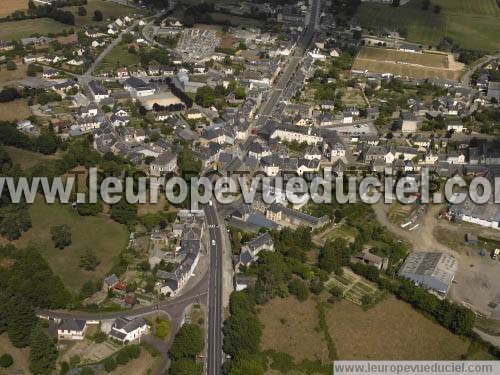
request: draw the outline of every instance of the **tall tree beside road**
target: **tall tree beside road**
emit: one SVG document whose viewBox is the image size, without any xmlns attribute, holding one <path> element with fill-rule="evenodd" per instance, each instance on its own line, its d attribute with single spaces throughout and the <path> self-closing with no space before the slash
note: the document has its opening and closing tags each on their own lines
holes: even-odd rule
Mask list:
<svg viewBox="0 0 500 375">
<path fill-rule="evenodd" d="M 195 362 L 196 356 L 204 349 L 204 336 L 203 332 L 199 326 L 195 324 L 185 324 L 180 329 L 174 339 L 172 346 L 170 350 L 170 354 L 172 361 L 169 374 L 174 375 L 201 375 L 204 368 Z"/>
<path fill-rule="evenodd" d="M 203 350 L 204 346 L 204 342 L 203 333 L 198 325 L 192 324 L 184 324 L 181 328 L 174 339 L 170 352 L 172 359 L 177 360 L 185 358 L 189 359 L 193 359 Z"/>
<path fill-rule="evenodd" d="M 46 334 L 41 326 L 37 325 L 33 331 L 30 340 L 30 347 L 31 349 L 29 359 L 30 363 L 29 367 L 33 375 L 49 375 L 53 372 L 58 354 L 57 350 L 52 339 Z"/>
</svg>

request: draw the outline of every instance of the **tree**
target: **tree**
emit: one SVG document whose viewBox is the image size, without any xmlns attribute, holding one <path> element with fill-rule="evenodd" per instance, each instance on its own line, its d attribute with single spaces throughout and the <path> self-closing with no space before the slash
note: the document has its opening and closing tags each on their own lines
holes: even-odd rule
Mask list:
<svg viewBox="0 0 500 375">
<path fill-rule="evenodd" d="M 12 343 L 15 347 L 20 348 L 27 346 L 30 341 L 30 337 L 37 320 L 34 310 L 24 298 L 20 297 L 15 297 L 10 300 L 7 313 L 7 332 Z"/>
<path fill-rule="evenodd" d="M 28 64 L 27 69 L 27 76 L 34 77 L 39 73 L 43 72 L 43 68 L 41 66 L 34 64 Z"/>
<path fill-rule="evenodd" d="M 103 21 L 103 13 L 99 10 L 95 10 L 94 13 L 93 17 L 93 21 L 99 22 Z"/>
<path fill-rule="evenodd" d="M 299 301 L 304 301 L 308 299 L 309 295 L 309 290 L 306 285 L 305 282 L 297 278 L 295 278 L 289 283 L 288 288 L 290 293 L 296 296 Z"/>
<path fill-rule="evenodd" d="M 8 61 L 6 65 L 7 69 L 7 70 L 12 71 L 16 70 L 17 69 L 17 65 L 12 61 Z"/>
<path fill-rule="evenodd" d="M 82 17 L 87 15 L 87 11 L 85 7 L 82 6 L 78 8 L 78 15 Z"/>
<path fill-rule="evenodd" d="M 324 284 L 319 277 L 315 277 L 310 283 L 310 288 L 311 292 L 317 295 L 318 295 L 322 292 L 324 288 Z"/>
<path fill-rule="evenodd" d="M 120 350 L 117 355 L 116 358 L 116 363 L 120 365 L 124 365 L 128 363 L 130 361 L 130 357 L 128 352 L 125 348 L 121 350 Z"/>
<path fill-rule="evenodd" d="M 76 209 L 79 215 L 84 216 L 95 216 L 101 212 L 102 210 L 102 206 L 101 202 L 98 201 L 97 203 L 91 203 L 87 202 L 83 203 L 79 203 L 76 205 Z"/>
<path fill-rule="evenodd" d="M 7 368 L 11 366 L 14 362 L 13 358 L 10 354 L 6 353 L 0 357 L 0 367 L 5 368 Z"/>
<path fill-rule="evenodd" d="M 107 373 L 114 371 L 117 367 L 117 363 L 116 362 L 112 357 L 109 357 L 104 360 L 104 368 Z"/>
<path fill-rule="evenodd" d="M 80 257 L 80 262 L 79 266 L 87 271 L 94 271 L 100 263 L 100 261 L 92 250 L 88 249 L 85 253 L 85 254 Z"/>
<path fill-rule="evenodd" d="M 111 218 L 119 223 L 129 225 L 133 224 L 137 219 L 137 208 L 135 205 L 128 203 L 125 199 L 121 199 L 118 203 L 112 205 L 110 210 L 110 214 Z"/>
<path fill-rule="evenodd" d="M 229 369 L 228 374 L 231 375 L 264 375 L 265 372 L 262 363 L 258 359 L 246 354 L 242 355 L 238 355 L 234 360 L 230 361 Z"/>
<path fill-rule="evenodd" d="M 30 340 L 30 347 L 31 349 L 29 359 L 30 363 L 29 367 L 33 375 L 47 375 L 51 374 L 54 368 L 58 354 L 57 350 L 53 341 L 44 331 L 41 325 L 37 325 L 33 331 Z"/>
<path fill-rule="evenodd" d="M 203 333 L 201 329 L 198 325 L 192 324 L 184 324 L 178 332 L 174 339 L 170 352 L 171 356 L 174 360 L 178 360 L 184 358 L 189 359 L 193 359 L 203 350 L 204 346 L 204 340 Z"/>
<path fill-rule="evenodd" d="M 438 14 L 441 13 L 442 7 L 438 5 L 435 5 L 433 8 L 434 13 Z"/>
<path fill-rule="evenodd" d="M 215 103 L 216 95 L 213 89 L 209 86 L 205 86 L 201 87 L 197 90 L 195 98 L 195 102 L 199 105 L 206 108 L 211 106 Z"/>
<path fill-rule="evenodd" d="M 224 336 L 224 352 L 228 354 L 232 357 L 236 356 L 241 351 L 245 351 L 250 354 L 259 352 L 259 345 L 262 332 L 261 326 L 256 314 L 248 312 L 241 312 L 231 316 L 226 321 L 223 328 Z"/>
<path fill-rule="evenodd" d="M 422 7 L 423 10 L 427 10 L 429 9 L 431 4 L 430 0 L 423 0 Z"/>
<path fill-rule="evenodd" d="M 171 365 L 169 369 L 169 375 L 201 375 L 203 372 L 203 365 L 195 362 L 189 359 L 181 359 L 179 360 L 172 361 Z"/>
<path fill-rule="evenodd" d="M 52 239 L 54 243 L 54 246 L 59 249 L 63 249 L 64 247 L 69 246 L 72 242 L 71 235 L 71 231 L 69 226 L 65 224 L 61 224 L 63 225 L 52 226 L 50 232 L 51 230 Z"/>
</svg>

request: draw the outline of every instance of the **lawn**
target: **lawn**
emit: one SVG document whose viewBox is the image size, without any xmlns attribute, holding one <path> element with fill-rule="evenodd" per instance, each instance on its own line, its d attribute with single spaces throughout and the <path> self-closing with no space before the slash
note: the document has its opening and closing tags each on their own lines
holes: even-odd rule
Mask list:
<svg viewBox="0 0 500 375">
<path fill-rule="evenodd" d="M 2 4 L 0 8 L 0 17 L 4 17 L 9 15 L 13 13 L 14 11 L 19 10 L 24 10 L 28 9 L 28 0 L 2 0 Z"/>
<path fill-rule="evenodd" d="M 14 101 L 5 103 L 0 103 L 0 119 L 4 121 L 12 121 L 23 120 L 27 118 L 32 114 L 30 109 L 25 99 L 19 99 Z"/>
<path fill-rule="evenodd" d="M 162 360 L 161 356 L 157 357 L 153 357 L 149 352 L 142 348 L 140 357 L 132 360 L 124 366 L 118 366 L 117 369 L 109 373 L 111 375 L 123 375 L 124 373 L 131 374 L 149 374 L 155 373 L 159 366 Z"/>
<path fill-rule="evenodd" d="M 295 297 L 291 296 L 287 298 L 276 298 L 263 305 L 259 312 L 259 319 L 263 326 L 263 333 L 261 343 L 262 350 L 272 349 L 278 352 L 289 353 L 298 363 L 304 359 L 327 361 L 328 357 L 328 350 L 322 334 L 318 333 L 315 329 L 318 325 L 318 316 L 316 308 L 316 303 L 312 298 L 304 302 L 299 302 Z"/>
<path fill-rule="evenodd" d="M 327 322 L 338 352 L 339 358 L 347 360 L 366 360 L 370 359 L 379 360 L 457 360 L 468 351 L 469 342 L 451 333 L 447 330 L 423 316 L 409 305 L 392 297 L 385 299 L 369 310 L 365 311 L 360 307 L 346 300 L 336 303 L 327 313 Z"/>
<path fill-rule="evenodd" d="M 49 18 L 40 18 L 34 19 L 8 22 L 2 23 L 0 29 L 0 40 L 16 40 L 27 37 L 37 33 L 43 35 L 47 35 L 51 33 L 59 33 L 64 29 L 70 29 L 71 26 L 62 24 Z"/>
<path fill-rule="evenodd" d="M 367 70 L 371 72 L 390 73 L 396 75 L 420 78 L 425 78 L 432 77 L 444 79 L 454 80 L 458 79 L 461 74 L 463 69 L 463 65 L 454 61 L 453 57 L 444 54 L 436 53 L 412 53 L 380 48 L 363 47 L 357 56 L 353 65 L 353 69 L 358 70 Z"/>
<path fill-rule="evenodd" d="M 14 243 L 20 247 L 32 243 L 41 248 L 41 253 L 47 260 L 55 274 L 59 275 L 69 290 L 73 292 L 79 291 L 84 282 L 88 280 L 94 280 L 105 277 L 109 271 L 116 257 L 126 245 L 128 241 L 128 233 L 125 227 L 107 218 L 95 217 L 81 217 L 69 207 L 58 203 L 52 204 L 46 204 L 41 196 L 39 195 L 30 209 L 33 227 Z M 72 238 L 72 244 L 63 250 L 54 248 L 50 233 L 51 226 L 65 224 L 71 228 Z M 85 271 L 79 267 L 80 257 L 89 249 L 93 250 L 101 262 L 94 272 Z"/>
<path fill-rule="evenodd" d="M 12 356 L 14 361 L 13 365 L 6 370 L 0 370 L 0 374 L 20 374 L 29 373 L 29 355 L 30 349 L 28 348 L 19 349 L 14 347 L 11 343 L 8 336 L 5 332 L 4 334 L 0 335 L 0 355 L 3 355 L 4 353 L 8 353 Z"/>
<path fill-rule="evenodd" d="M 243 17 L 222 13 L 214 12 L 209 14 L 213 20 L 218 22 L 222 22 L 227 21 L 234 25 L 242 26 L 247 27 L 259 27 L 262 25 L 263 21 L 256 19 L 247 17 Z"/>
<path fill-rule="evenodd" d="M 127 67 L 139 64 L 140 63 L 140 59 L 138 55 L 133 53 L 129 53 L 127 45 L 118 45 L 105 57 L 99 66 L 97 70 L 108 69 L 115 69 L 119 67 Z"/>
<path fill-rule="evenodd" d="M 479 49 L 490 51 L 500 49 L 500 11 L 495 0 L 433 0 L 432 5 L 441 5 L 443 9 L 440 14 L 422 10 L 422 0 L 412 0 L 409 4 L 395 8 L 389 5 L 368 3 L 362 3 L 354 19 L 363 26 L 376 29 L 382 25 L 388 28 L 408 30 L 408 40 L 427 44 L 437 45 L 445 36 L 451 37 L 466 48 Z"/>
<path fill-rule="evenodd" d="M 28 151 L 13 147 L 9 146 L 4 146 L 14 163 L 19 165 L 23 170 L 27 169 L 45 161 L 56 159 L 57 155 L 45 155 L 40 153 Z"/>
<path fill-rule="evenodd" d="M 87 26 L 97 26 L 103 23 L 106 23 L 109 18 L 113 19 L 127 15 L 138 14 L 144 14 L 144 11 L 111 1 L 95 0 L 88 0 L 88 4 L 84 6 L 87 11 L 87 16 L 79 16 L 77 12 L 79 7 L 65 7 L 65 9 L 72 11 L 75 15 L 76 26 L 80 27 Z M 100 10 L 103 14 L 103 22 L 97 22 L 92 20 L 95 10 Z"/>
</svg>

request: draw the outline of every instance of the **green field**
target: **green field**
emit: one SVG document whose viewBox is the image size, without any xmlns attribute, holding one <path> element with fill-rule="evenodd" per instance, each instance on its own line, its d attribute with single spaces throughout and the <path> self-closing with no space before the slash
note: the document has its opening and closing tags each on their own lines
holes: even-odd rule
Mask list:
<svg viewBox="0 0 500 375">
<path fill-rule="evenodd" d="M 412 0 L 409 4 L 396 8 L 388 5 L 368 3 L 363 3 L 358 10 L 354 20 L 364 27 L 376 29 L 383 27 L 395 29 L 407 29 L 409 40 L 426 44 L 437 45 L 446 35 L 467 48 L 493 51 L 500 50 L 500 10 L 495 0 L 434 0 L 431 4 L 443 6 L 440 14 L 436 14 L 432 10 L 422 11 L 422 0 Z"/>
<path fill-rule="evenodd" d="M 65 28 L 70 30 L 71 26 L 62 24 L 49 18 L 40 18 L 38 19 L 27 20 L 8 22 L 2 23 L 0 29 L 0 40 L 16 40 L 22 38 L 28 37 L 36 33 L 43 35 L 46 35 L 50 33 L 59 33 Z"/>
<path fill-rule="evenodd" d="M 25 170 L 38 164 L 47 161 L 57 158 L 57 155 L 46 155 L 39 153 L 25 150 L 9 146 L 4 146 L 13 162 L 19 165 L 21 169 Z"/>
<path fill-rule="evenodd" d="M 114 19 L 122 16 L 135 14 L 144 14 L 144 11 L 136 8 L 130 7 L 109 1 L 97 0 L 88 0 L 88 4 L 84 6 L 87 11 L 87 16 L 78 16 L 77 11 L 79 7 L 68 7 L 64 8 L 73 12 L 75 16 L 76 25 L 80 27 L 85 26 L 97 26 L 100 24 L 105 23 L 108 18 Z M 97 22 L 92 20 L 95 10 L 100 10 L 103 14 L 103 22 Z"/>
<path fill-rule="evenodd" d="M 114 260 L 128 242 L 128 233 L 125 227 L 107 218 L 95 217 L 81 217 L 68 206 L 59 204 L 46 204 L 41 196 L 38 196 L 34 204 L 29 207 L 32 220 L 32 228 L 23 235 L 19 240 L 15 241 L 15 245 L 19 247 L 35 244 L 41 248 L 41 253 L 45 257 L 54 273 L 60 276 L 68 290 L 75 292 L 79 291 L 84 282 L 88 280 L 94 280 L 105 277 L 112 266 Z M 72 244 L 62 250 L 54 248 L 50 232 L 51 226 L 65 224 L 71 227 L 72 239 Z M 92 249 L 100 260 L 100 264 L 94 272 L 85 271 L 79 267 L 80 258 L 88 249 Z"/>
<path fill-rule="evenodd" d="M 105 57 L 99 66 L 97 70 L 99 71 L 109 69 L 115 69 L 119 67 L 127 67 L 139 64 L 140 63 L 140 59 L 138 55 L 129 52 L 127 45 L 118 45 Z"/>
</svg>

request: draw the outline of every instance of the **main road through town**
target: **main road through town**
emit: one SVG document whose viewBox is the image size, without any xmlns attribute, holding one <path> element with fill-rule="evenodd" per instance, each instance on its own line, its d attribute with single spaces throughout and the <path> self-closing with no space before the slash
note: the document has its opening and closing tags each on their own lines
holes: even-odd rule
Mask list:
<svg viewBox="0 0 500 375">
<path fill-rule="evenodd" d="M 224 241 L 221 230 L 224 227 L 219 225 L 219 219 L 217 213 L 215 199 L 213 205 L 205 206 L 205 214 L 210 236 L 210 261 L 209 280 L 208 303 L 208 331 L 207 372 L 210 375 L 219 375 L 222 371 L 222 362 L 223 358 L 222 341 L 223 309 L 223 251 Z"/>
</svg>

